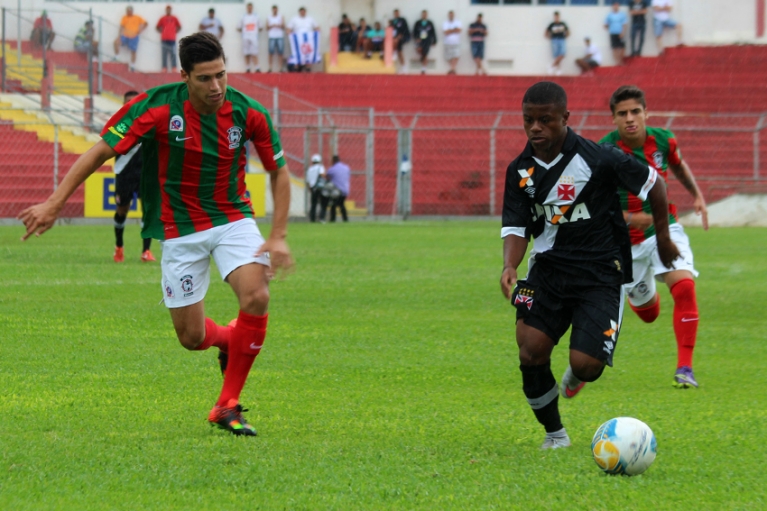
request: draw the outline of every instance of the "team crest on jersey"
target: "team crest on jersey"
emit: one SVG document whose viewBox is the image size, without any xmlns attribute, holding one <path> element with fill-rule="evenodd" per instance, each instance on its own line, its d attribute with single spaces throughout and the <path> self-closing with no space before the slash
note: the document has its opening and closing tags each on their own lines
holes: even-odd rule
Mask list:
<svg viewBox="0 0 767 511">
<path fill-rule="evenodd" d="M 180 132 L 184 131 L 184 123 L 183 118 L 179 115 L 175 115 L 171 117 L 169 127 L 169 131 Z"/>
<path fill-rule="evenodd" d="M 652 157 L 654 164 L 657 169 L 662 169 L 663 167 L 663 153 L 660 151 L 655 151 L 652 155 Z"/>
<path fill-rule="evenodd" d="M 534 184 L 532 177 L 535 169 L 533 166 L 528 169 L 518 169 L 518 172 L 521 178 L 519 185 L 520 188 L 525 188 L 525 192 L 532 197 L 535 193 L 535 189 Z"/>
<path fill-rule="evenodd" d="M 572 176 L 561 176 L 558 181 L 557 192 L 557 196 L 559 200 L 572 202 L 575 198 L 575 178 Z"/>
<path fill-rule="evenodd" d="M 233 126 L 227 130 L 228 136 L 229 145 L 229 149 L 234 149 L 239 147 L 240 142 L 242 138 L 242 128 L 237 126 Z"/>
</svg>

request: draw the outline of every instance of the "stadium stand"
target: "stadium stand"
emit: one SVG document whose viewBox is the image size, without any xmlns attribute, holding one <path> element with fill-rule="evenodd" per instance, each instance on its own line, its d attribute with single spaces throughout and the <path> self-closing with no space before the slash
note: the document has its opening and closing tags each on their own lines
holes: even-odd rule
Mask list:
<svg viewBox="0 0 767 511">
<path fill-rule="evenodd" d="M 522 95 L 530 84 L 543 78 L 530 76 L 505 77 L 382 75 L 337 75 L 316 73 L 290 74 L 231 75 L 230 84 L 272 108 L 271 87 L 280 89 L 280 111 L 305 111 L 309 117 L 304 124 L 315 122 L 310 111 L 317 108 L 372 109 L 376 110 L 374 143 L 375 191 L 373 208 L 375 215 L 392 214 L 397 183 L 397 128 L 411 124 L 415 113 L 446 114 L 440 117 L 421 116 L 412 136 L 412 215 L 476 215 L 499 214 L 506 167 L 526 143 L 518 117 Z M 569 122 L 586 136 L 597 140 L 611 128 L 607 101 L 614 88 L 630 82 L 644 88 L 651 108 L 651 125 L 670 127 L 676 134 L 685 157 L 698 178 L 709 202 L 743 191 L 765 192 L 765 178 L 755 179 L 755 157 L 762 162 L 767 161 L 767 144 L 761 143 L 755 152 L 755 127 L 761 127 L 767 107 L 767 95 L 754 93 L 754 84 L 764 83 L 763 61 L 767 60 L 767 46 L 671 47 L 662 58 L 635 58 L 627 66 L 599 68 L 594 77 L 555 77 L 569 91 L 571 112 L 579 112 Z M 119 96 L 129 88 L 146 89 L 174 78 L 164 73 L 129 73 L 126 64 L 104 63 L 103 91 Z M 87 71 L 83 57 L 73 52 L 54 52 L 54 64 L 87 81 Z M 295 155 L 290 166 L 301 176 L 300 160 L 304 152 L 304 142 L 297 129 L 286 128 L 282 133 L 287 152 Z M 496 137 L 495 182 L 489 183 L 489 129 L 500 110 L 510 113 L 502 118 Z M 365 176 L 353 176 L 351 200 L 365 205 Z M 691 206 L 688 196 L 675 181 L 671 183 L 672 196 L 683 212 Z M 343 155 L 352 168 L 365 168 L 364 153 Z M 25 55 L 39 58 L 39 54 L 22 45 Z M 491 186 L 495 189 L 494 205 L 488 200 Z M 341 146 L 365 142 L 350 138 Z M 359 129 L 369 127 L 364 121 Z"/>
</svg>

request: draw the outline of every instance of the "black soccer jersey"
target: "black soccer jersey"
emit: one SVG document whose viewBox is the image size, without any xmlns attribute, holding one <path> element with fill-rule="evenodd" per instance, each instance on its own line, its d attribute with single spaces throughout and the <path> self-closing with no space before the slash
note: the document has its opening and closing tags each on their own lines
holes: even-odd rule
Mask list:
<svg viewBox="0 0 767 511">
<path fill-rule="evenodd" d="M 530 142 L 520 156 L 507 167 L 502 220 L 502 237 L 513 235 L 535 240 L 529 265 L 544 263 L 578 280 L 615 284 L 617 280 L 630 279 L 631 265 L 628 231 L 622 216 L 617 190 L 619 185 L 644 199 L 658 178 L 655 170 L 640 163 L 611 144 L 599 145 L 575 134 L 569 127 L 561 154 L 548 165 L 534 157 Z"/>
</svg>

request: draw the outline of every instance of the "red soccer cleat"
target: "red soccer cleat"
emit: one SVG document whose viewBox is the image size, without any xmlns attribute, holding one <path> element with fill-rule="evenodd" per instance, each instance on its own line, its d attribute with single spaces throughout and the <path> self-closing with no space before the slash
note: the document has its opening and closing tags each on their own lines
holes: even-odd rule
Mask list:
<svg viewBox="0 0 767 511">
<path fill-rule="evenodd" d="M 115 263 L 120 263 L 124 262 L 124 258 L 123 247 L 116 247 L 115 250 L 113 258 Z"/>
<path fill-rule="evenodd" d="M 155 262 L 156 260 L 150 250 L 147 250 L 142 253 L 141 257 L 141 261 L 146 262 Z"/>
</svg>

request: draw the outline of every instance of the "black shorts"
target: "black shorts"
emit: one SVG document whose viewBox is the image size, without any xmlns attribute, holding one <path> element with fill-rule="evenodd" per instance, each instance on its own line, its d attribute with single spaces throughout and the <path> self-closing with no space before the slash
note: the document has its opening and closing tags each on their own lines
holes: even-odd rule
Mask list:
<svg viewBox="0 0 767 511">
<path fill-rule="evenodd" d="M 418 47 L 420 51 L 420 55 L 421 59 L 425 59 L 427 57 L 430 50 L 431 44 L 429 40 L 422 40 L 418 45 Z"/>
<path fill-rule="evenodd" d="M 128 165 L 121 173 L 116 175 L 115 192 L 115 203 L 118 205 L 129 205 L 133 201 L 134 195 L 138 197 L 140 192 L 140 169 L 134 170 L 132 171 Z"/>
<path fill-rule="evenodd" d="M 617 342 L 623 297 L 621 284 L 609 285 L 599 283 L 585 284 L 554 270 L 548 269 L 539 264 L 535 264 L 525 280 L 519 280 L 512 295 L 511 302 L 517 309 L 517 321 L 524 318 L 525 324 L 541 331 L 553 339 L 556 345 L 571 325 L 570 349 L 584 353 L 612 365 L 613 352 Z"/>
<path fill-rule="evenodd" d="M 610 34 L 611 48 L 614 49 L 618 49 L 625 48 L 625 43 L 622 38 L 621 34 Z"/>
<path fill-rule="evenodd" d="M 404 44 L 405 44 L 410 40 L 403 38 L 396 43 L 395 50 L 399 52 L 401 52 L 403 49 Z"/>
</svg>

